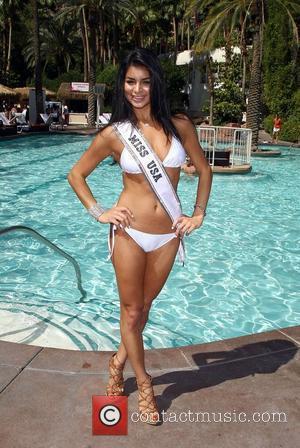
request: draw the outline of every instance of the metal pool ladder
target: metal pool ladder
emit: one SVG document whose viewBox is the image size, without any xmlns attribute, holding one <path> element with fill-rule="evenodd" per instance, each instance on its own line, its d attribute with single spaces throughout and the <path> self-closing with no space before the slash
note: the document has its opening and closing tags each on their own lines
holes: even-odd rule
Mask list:
<svg viewBox="0 0 300 448">
<path fill-rule="evenodd" d="M 16 231 L 22 231 L 30 234 L 37 239 L 41 241 L 46 245 L 58 253 L 69 261 L 73 266 L 75 270 L 77 281 L 77 287 L 81 294 L 79 302 L 83 302 L 86 297 L 86 292 L 82 286 L 81 273 L 80 268 L 78 262 L 74 258 L 45 237 L 33 229 L 29 227 L 20 225 L 12 226 L 0 230 L 0 236 L 6 233 Z"/>
</svg>

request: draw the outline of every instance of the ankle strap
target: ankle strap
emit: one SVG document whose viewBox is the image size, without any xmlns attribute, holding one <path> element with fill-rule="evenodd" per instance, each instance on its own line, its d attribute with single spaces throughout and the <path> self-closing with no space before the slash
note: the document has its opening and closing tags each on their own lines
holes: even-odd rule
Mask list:
<svg viewBox="0 0 300 448">
<path fill-rule="evenodd" d="M 147 373 L 147 378 L 145 379 L 140 383 L 136 380 L 137 387 L 138 386 L 140 387 L 141 386 L 146 382 L 150 380 L 150 383 L 152 383 L 152 379 L 151 375 Z"/>
<path fill-rule="evenodd" d="M 120 366 L 124 366 L 125 363 L 122 363 L 119 359 L 117 355 L 119 355 L 116 353 L 118 352 L 114 353 L 113 358 L 114 356 L 117 360 Z"/>
</svg>

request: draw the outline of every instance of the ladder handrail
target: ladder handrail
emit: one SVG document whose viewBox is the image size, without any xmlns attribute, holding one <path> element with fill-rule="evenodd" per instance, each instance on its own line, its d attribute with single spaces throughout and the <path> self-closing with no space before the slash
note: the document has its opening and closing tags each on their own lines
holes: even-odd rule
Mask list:
<svg viewBox="0 0 300 448">
<path fill-rule="evenodd" d="M 78 289 L 82 295 L 79 300 L 79 303 L 84 301 L 86 295 L 86 291 L 82 288 L 81 273 L 80 268 L 78 263 L 73 257 L 35 230 L 29 227 L 21 225 L 11 226 L 6 228 L 0 229 L 0 236 L 6 233 L 13 231 L 23 231 L 32 235 L 39 240 L 43 242 L 49 247 L 71 262 L 75 270 L 77 281 L 77 285 Z"/>
</svg>

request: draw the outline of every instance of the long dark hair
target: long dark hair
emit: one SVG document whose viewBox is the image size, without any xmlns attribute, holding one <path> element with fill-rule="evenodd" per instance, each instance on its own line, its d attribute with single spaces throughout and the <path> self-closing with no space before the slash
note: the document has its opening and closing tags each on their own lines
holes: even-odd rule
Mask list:
<svg viewBox="0 0 300 448">
<path fill-rule="evenodd" d="M 131 105 L 126 98 L 124 92 L 124 84 L 127 71 L 130 66 L 144 66 L 150 72 L 150 92 L 151 114 L 152 119 L 161 125 L 167 137 L 174 135 L 181 141 L 179 133 L 171 120 L 171 113 L 166 96 L 166 89 L 165 85 L 164 74 L 158 58 L 152 51 L 144 48 L 136 48 L 129 53 L 121 63 L 119 69 L 117 76 L 111 117 L 109 123 L 110 124 L 129 120 L 133 125 L 137 125 L 137 119 Z"/>
</svg>

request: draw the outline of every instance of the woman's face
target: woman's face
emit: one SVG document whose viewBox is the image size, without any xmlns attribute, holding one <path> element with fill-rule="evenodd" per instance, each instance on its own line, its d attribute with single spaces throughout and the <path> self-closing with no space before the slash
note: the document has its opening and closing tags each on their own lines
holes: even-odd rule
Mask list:
<svg viewBox="0 0 300 448">
<path fill-rule="evenodd" d="M 135 108 L 141 109 L 150 104 L 150 74 L 147 68 L 143 66 L 130 66 L 127 71 L 125 78 L 124 87 L 124 93 L 126 98 L 131 105 Z"/>
</svg>

